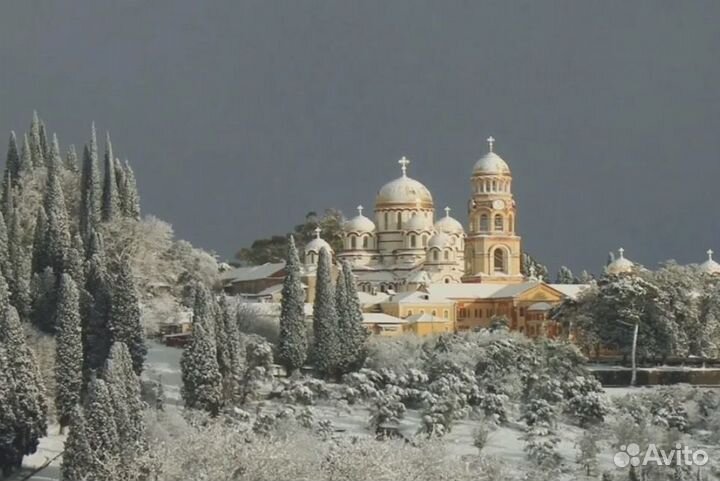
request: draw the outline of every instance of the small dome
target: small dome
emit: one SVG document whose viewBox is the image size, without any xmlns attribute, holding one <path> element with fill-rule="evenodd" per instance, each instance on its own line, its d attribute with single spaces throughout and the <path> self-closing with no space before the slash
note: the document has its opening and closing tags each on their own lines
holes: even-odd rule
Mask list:
<svg viewBox="0 0 720 481">
<path fill-rule="evenodd" d="M 438 248 L 442 249 L 451 245 L 451 238 L 446 233 L 442 232 L 438 232 L 431 237 L 428 242 L 428 248 Z"/>
<path fill-rule="evenodd" d="M 415 213 L 411 219 L 404 224 L 403 228 L 407 231 L 427 231 L 431 230 L 429 220 L 425 216 Z"/>
<path fill-rule="evenodd" d="M 401 163 L 403 175 L 381 187 L 376 197 L 376 207 L 399 205 L 408 205 L 420 208 L 433 208 L 433 202 L 432 196 L 428 189 L 421 183 L 407 176 L 406 171 L 409 160 L 403 157 L 399 162 Z"/>
<path fill-rule="evenodd" d="M 332 253 L 333 251 L 332 247 L 324 240 L 320 236 L 321 229 L 319 227 L 315 229 L 316 234 L 316 238 L 309 242 L 305 247 L 305 251 L 306 253 L 310 252 L 314 252 L 319 253 L 322 248 L 327 249 L 329 253 Z"/>
<path fill-rule="evenodd" d="M 445 207 L 446 216 L 435 223 L 435 229 L 439 232 L 443 232 L 449 234 L 464 234 L 464 229 L 461 223 L 452 217 L 450 215 L 450 207 Z"/>
<path fill-rule="evenodd" d="M 624 249 L 620 248 L 619 251 L 619 257 L 610 263 L 606 268 L 606 273 L 616 275 L 631 272 L 634 267 L 634 263 L 624 257 Z"/>
<path fill-rule="evenodd" d="M 485 175 L 490 174 L 510 174 L 510 170 L 508 164 L 498 155 L 493 151 L 493 147 L 495 140 L 492 136 L 487 139 L 489 146 L 489 152 L 475 163 L 473 170 L 473 174 Z"/>
<path fill-rule="evenodd" d="M 344 231 L 348 232 L 371 233 L 375 231 L 376 227 L 373 221 L 367 217 L 362 214 L 363 207 L 358 205 L 358 215 L 355 217 L 344 223 L 343 227 Z"/>
<path fill-rule="evenodd" d="M 431 279 L 428 273 L 423 270 L 419 270 L 421 271 L 416 271 L 411 274 L 407 279 L 407 283 L 420 284 L 431 284 Z"/>
<path fill-rule="evenodd" d="M 715 275 L 720 274 L 720 264 L 712 259 L 713 251 L 711 250 L 707 250 L 708 259 L 699 266 L 701 271 L 705 273 Z"/>
</svg>

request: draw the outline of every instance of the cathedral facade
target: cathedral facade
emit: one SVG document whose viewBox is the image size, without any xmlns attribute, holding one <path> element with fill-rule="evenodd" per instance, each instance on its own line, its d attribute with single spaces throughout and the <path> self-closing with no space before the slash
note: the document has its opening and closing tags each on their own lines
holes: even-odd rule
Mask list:
<svg viewBox="0 0 720 481">
<path fill-rule="evenodd" d="M 376 196 L 372 219 L 365 215 L 363 207 L 359 206 L 357 215 L 345 223 L 343 229 L 343 249 L 336 256 L 350 263 L 357 278 L 359 287 L 366 292 L 411 291 L 425 285 L 440 283 L 518 283 L 524 280 L 520 269 L 521 239 L 515 231 L 517 210 L 512 194 L 512 177 L 508 165 L 494 150 L 494 140 L 491 136 L 488 140 L 489 151 L 475 163 L 471 176 L 471 189 L 467 212 L 467 229 L 457 220 L 450 216 L 450 209 L 446 207 L 443 215 L 437 218 L 432 194 L 423 184 L 407 175 L 409 160 L 403 157 L 400 161 L 401 176 L 382 186 Z M 314 257 L 311 249 L 306 249 L 306 256 Z"/>
</svg>

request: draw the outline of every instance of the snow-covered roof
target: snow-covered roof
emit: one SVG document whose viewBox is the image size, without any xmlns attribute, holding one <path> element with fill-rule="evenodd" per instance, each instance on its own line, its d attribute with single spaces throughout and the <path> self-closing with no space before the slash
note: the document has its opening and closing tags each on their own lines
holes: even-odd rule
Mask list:
<svg viewBox="0 0 720 481">
<path fill-rule="evenodd" d="M 459 221 L 454 218 L 450 216 L 450 207 L 445 207 L 446 216 L 438 220 L 435 224 L 435 230 L 445 233 L 450 234 L 458 234 L 462 235 L 464 233 L 464 229 L 462 225 Z"/>
<path fill-rule="evenodd" d="M 376 294 L 369 293 L 361 291 L 357 293 L 361 305 L 370 305 L 382 303 L 387 301 L 390 297 L 390 295 L 385 293 L 380 292 Z"/>
<path fill-rule="evenodd" d="M 267 263 L 257 266 L 239 267 L 223 273 L 221 275 L 221 279 L 225 282 L 233 283 L 236 282 L 256 280 L 267 278 L 285 268 L 285 261 L 277 263 Z"/>
<path fill-rule="evenodd" d="M 428 287 L 428 291 L 435 296 L 451 299 L 465 299 L 469 298 L 486 299 L 512 298 L 518 296 L 526 291 L 539 285 L 539 281 L 529 281 L 527 282 L 512 284 L 485 284 L 481 283 L 453 284 L 438 283 L 432 284 Z M 583 285 L 545 284 L 558 291 L 565 296 L 575 298 L 581 290 L 589 286 Z"/>
<path fill-rule="evenodd" d="M 431 315 L 431 314 L 424 313 L 422 314 L 416 314 L 407 318 L 406 321 L 411 324 L 416 323 L 442 323 L 451 322 L 447 319 L 446 319 Z"/>
<path fill-rule="evenodd" d="M 433 303 L 431 304 L 444 303 L 451 303 L 451 300 L 445 297 L 434 294 L 421 291 L 414 291 L 410 292 L 401 292 L 392 296 L 388 302 L 397 303 L 412 304 Z"/>
<path fill-rule="evenodd" d="M 567 297 L 571 299 L 576 299 L 583 290 L 584 290 L 591 286 L 588 284 L 549 284 L 552 288 L 560 292 Z"/>
<path fill-rule="evenodd" d="M 382 313 L 363 313 L 363 324 L 405 324 L 408 322 L 406 320 L 397 317 Z"/>
</svg>

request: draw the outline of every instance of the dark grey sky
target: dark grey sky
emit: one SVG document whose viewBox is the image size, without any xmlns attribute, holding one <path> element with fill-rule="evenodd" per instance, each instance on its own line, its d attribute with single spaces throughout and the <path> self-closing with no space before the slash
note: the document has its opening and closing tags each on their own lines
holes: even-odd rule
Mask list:
<svg viewBox="0 0 720 481">
<path fill-rule="evenodd" d="M 701 261 L 708 246 L 720 251 L 718 193 L 720 174 L 720 2 L 716 1 L 373 1 L 156 1 L 13 2 L 4 6 L 0 24 L 0 132 L 25 129 L 35 107 L 66 144 L 86 142 L 91 119 L 112 132 L 117 153 L 130 158 L 138 174 L 144 210 L 172 222 L 179 236 L 226 256 L 258 237 L 286 231 L 309 211 L 335 206 L 352 215 L 358 202 L 370 208 L 379 186 L 400 174 L 396 161 L 403 154 L 411 158 L 410 174 L 431 188 L 438 212 L 447 204 L 464 224 L 472 165 L 485 151 L 489 133 L 497 138 L 496 150 L 511 164 L 524 247 L 555 270 L 559 264 L 598 271 L 610 249 L 625 246 L 628 256 L 651 266 L 670 257 L 682 262 Z"/>
</svg>

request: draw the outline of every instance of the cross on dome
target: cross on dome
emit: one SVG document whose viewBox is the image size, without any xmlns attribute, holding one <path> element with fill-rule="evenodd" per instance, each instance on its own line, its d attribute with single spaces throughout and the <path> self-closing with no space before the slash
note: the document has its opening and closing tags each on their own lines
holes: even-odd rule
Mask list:
<svg viewBox="0 0 720 481">
<path fill-rule="evenodd" d="M 320 239 L 321 229 L 318 225 L 314 231 L 317 239 Z"/>
<path fill-rule="evenodd" d="M 490 152 L 493 152 L 494 142 L 495 144 L 495 138 L 491 136 L 486 139 L 488 143 Z"/>
<path fill-rule="evenodd" d="M 712 249 L 708 249 L 708 251 L 706 252 L 708 256 L 708 260 L 712 261 L 713 259 L 712 255 L 713 257 L 714 251 Z"/>
<path fill-rule="evenodd" d="M 361 215 L 362 215 L 362 214 L 364 207 L 362 205 L 358 205 L 357 208 L 358 214 Z"/>
<path fill-rule="evenodd" d="M 450 217 L 450 213 L 451 209 L 450 207 L 445 207 L 444 210 L 446 214 L 446 217 Z"/>
<path fill-rule="evenodd" d="M 625 252 L 624 247 L 623 249 L 622 247 L 618 249 L 619 254 L 620 258 L 624 258 L 624 250 Z"/>
<path fill-rule="evenodd" d="M 401 165 L 402 174 L 404 178 L 406 176 L 407 166 L 411 161 L 404 156 L 397 162 Z"/>
</svg>

